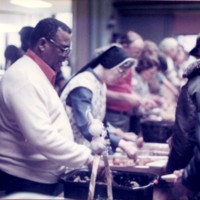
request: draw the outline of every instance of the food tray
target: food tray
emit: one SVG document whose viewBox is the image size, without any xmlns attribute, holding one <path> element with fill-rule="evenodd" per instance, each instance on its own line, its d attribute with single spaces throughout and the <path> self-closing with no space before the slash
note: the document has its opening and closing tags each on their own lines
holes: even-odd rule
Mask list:
<svg viewBox="0 0 200 200">
<path fill-rule="evenodd" d="M 145 142 L 153 142 L 162 143 L 166 143 L 167 139 L 172 135 L 172 133 L 174 122 L 172 121 L 168 121 L 164 120 L 160 121 L 148 120 L 141 120 L 141 131 Z"/>
<path fill-rule="evenodd" d="M 117 170 L 129 172 L 135 172 L 150 173 L 158 175 L 162 175 L 164 172 L 164 171 L 166 164 L 167 160 L 159 160 L 161 161 L 157 161 L 149 163 L 146 165 L 141 165 L 129 166 L 111 165 L 111 169 L 113 170 Z"/>
<path fill-rule="evenodd" d="M 137 162 L 135 162 L 127 157 L 123 152 L 118 152 L 113 155 L 109 155 L 109 163 L 112 169 L 115 170 L 120 170 L 134 172 L 138 172 L 153 173 L 158 175 L 162 175 L 164 173 L 164 169 L 168 160 L 169 148 L 168 144 L 154 143 L 144 143 L 143 147 L 139 150 L 138 154 L 138 158 Z"/>
</svg>

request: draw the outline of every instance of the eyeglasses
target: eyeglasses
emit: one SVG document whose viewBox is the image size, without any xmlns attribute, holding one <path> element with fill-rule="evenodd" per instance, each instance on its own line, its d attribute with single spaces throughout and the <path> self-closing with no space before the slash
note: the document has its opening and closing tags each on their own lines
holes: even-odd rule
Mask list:
<svg viewBox="0 0 200 200">
<path fill-rule="evenodd" d="M 129 61 L 131 60 L 125 62 L 120 66 L 118 68 L 118 72 L 119 72 L 121 76 L 126 76 L 128 72 L 128 69 L 132 68 L 130 67 L 135 67 L 137 64 L 137 60 L 133 59 L 134 60 Z"/>
<path fill-rule="evenodd" d="M 60 49 L 60 51 L 64 54 L 69 55 L 71 51 L 70 47 L 64 47 L 60 45 L 55 41 L 52 39 L 45 38 L 55 46 Z"/>
<path fill-rule="evenodd" d="M 120 67 L 123 68 L 128 68 L 133 67 L 133 68 L 137 66 L 138 63 L 136 59 L 132 59 L 131 61 L 129 60 L 123 63 Z"/>
</svg>

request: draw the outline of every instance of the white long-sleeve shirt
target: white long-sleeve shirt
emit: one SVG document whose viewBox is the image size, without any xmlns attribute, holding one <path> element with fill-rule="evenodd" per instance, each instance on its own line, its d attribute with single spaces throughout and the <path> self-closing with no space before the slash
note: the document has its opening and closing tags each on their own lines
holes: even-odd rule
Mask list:
<svg viewBox="0 0 200 200">
<path fill-rule="evenodd" d="M 0 82 L 0 170 L 15 176 L 42 183 L 55 183 L 60 175 L 67 167 L 80 168 L 92 158 L 90 150 L 83 145 L 79 145 L 74 142 L 72 131 L 69 121 L 63 106 L 56 92 L 44 73 L 36 63 L 29 57 L 25 55 L 20 59 L 10 68 L 6 72 Z"/>
</svg>

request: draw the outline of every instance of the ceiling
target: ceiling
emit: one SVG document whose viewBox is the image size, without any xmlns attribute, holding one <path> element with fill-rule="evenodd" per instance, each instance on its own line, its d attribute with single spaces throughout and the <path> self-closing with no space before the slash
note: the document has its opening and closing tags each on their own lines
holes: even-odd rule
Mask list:
<svg viewBox="0 0 200 200">
<path fill-rule="evenodd" d="M 49 8 L 36 8 L 38 9 L 32 8 L 26 8 L 12 4 L 11 5 L 10 0 L 0 0 L 0 13 L 6 13 L 19 14 L 23 15 L 32 14 L 49 13 L 53 13 L 64 12 L 71 12 L 72 8 L 72 0 L 46 0 L 44 1 L 48 2 L 52 3 L 53 6 Z"/>
</svg>

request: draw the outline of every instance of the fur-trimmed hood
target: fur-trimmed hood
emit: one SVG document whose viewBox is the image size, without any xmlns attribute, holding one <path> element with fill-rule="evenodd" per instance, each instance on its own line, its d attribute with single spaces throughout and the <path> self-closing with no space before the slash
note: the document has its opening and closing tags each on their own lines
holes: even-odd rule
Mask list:
<svg viewBox="0 0 200 200">
<path fill-rule="evenodd" d="M 186 78 L 190 78 L 195 76 L 199 74 L 200 74 L 200 59 L 197 60 L 189 65 L 184 72 L 183 77 Z"/>
</svg>

